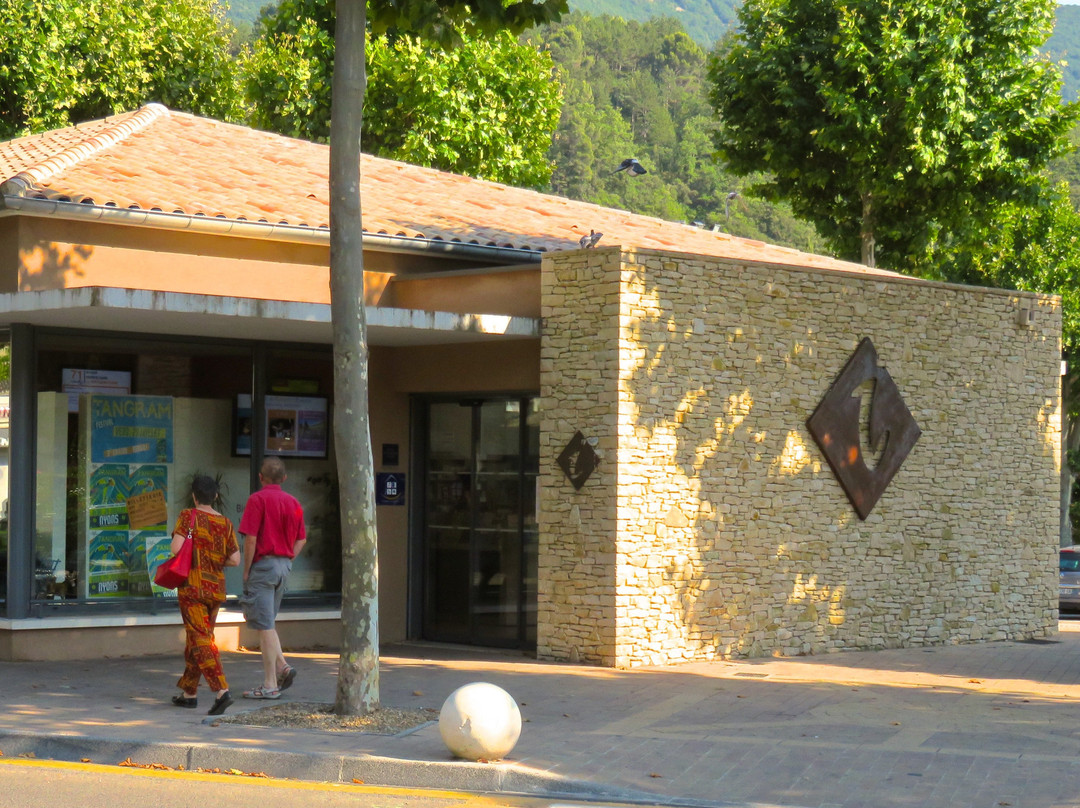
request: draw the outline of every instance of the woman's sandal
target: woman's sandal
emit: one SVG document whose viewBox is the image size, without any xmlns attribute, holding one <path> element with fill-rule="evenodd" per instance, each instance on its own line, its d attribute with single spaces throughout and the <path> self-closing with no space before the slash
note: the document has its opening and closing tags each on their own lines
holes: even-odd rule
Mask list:
<svg viewBox="0 0 1080 808">
<path fill-rule="evenodd" d="M 251 699 L 277 699 L 281 697 L 280 689 L 276 688 L 268 688 L 260 686 L 243 692 L 243 697 Z"/>
<path fill-rule="evenodd" d="M 228 707 L 234 703 L 234 701 L 231 697 L 229 690 L 225 690 L 220 697 L 217 698 L 208 712 L 208 715 L 222 715 Z"/>
<path fill-rule="evenodd" d="M 190 697 L 183 694 L 178 694 L 172 697 L 171 702 L 175 706 L 189 708 L 193 708 L 197 707 L 197 697 Z"/>
</svg>

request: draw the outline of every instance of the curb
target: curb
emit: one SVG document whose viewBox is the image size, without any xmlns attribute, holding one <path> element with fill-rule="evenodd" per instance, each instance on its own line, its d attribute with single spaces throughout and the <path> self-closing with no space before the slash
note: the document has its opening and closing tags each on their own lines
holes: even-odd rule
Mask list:
<svg viewBox="0 0 1080 808">
<path fill-rule="evenodd" d="M 272 778 L 337 783 L 361 782 L 373 785 L 597 801 L 602 800 L 651 805 L 709 806 L 713 808 L 732 803 L 674 801 L 656 794 L 619 788 L 589 781 L 567 779 L 515 763 L 478 763 L 463 761 L 416 761 L 362 754 L 353 755 L 283 752 L 210 744 L 151 742 L 80 735 L 61 735 L 0 731 L 0 750 L 4 757 L 27 757 L 72 762 L 86 761 L 104 765 L 116 765 L 128 759 L 141 764 L 157 763 L 174 769 L 214 769 L 264 773 Z"/>
</svg>

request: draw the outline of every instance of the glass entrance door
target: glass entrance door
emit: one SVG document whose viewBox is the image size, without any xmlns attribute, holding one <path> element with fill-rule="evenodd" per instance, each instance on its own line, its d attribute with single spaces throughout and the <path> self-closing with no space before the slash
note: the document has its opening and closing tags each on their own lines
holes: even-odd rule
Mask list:
<svg viewBox="0 0 1080 808">
<path fill-rule="evenodd" d="M 422 631 L 425 639 L 507 647 L 535 647 L 537 529 L 535 516 L 538 463 L 538 418 L 532 398 L 509 398 L 427 403 L 425 477 L 422 539 L 424 566 Z"/>
</svg>

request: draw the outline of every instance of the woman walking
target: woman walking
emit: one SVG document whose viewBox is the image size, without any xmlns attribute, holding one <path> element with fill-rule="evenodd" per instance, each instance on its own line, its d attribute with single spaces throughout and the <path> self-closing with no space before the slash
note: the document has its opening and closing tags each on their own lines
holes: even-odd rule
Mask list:
<svg viewBox="0 0 1080 808">
<path fill-rule="evenodd" d="M 178 517 L 171 542 L 171 550 L 174 555 L 189 535 L 194 542 L 191 570 L 187 582 L 178 586 L 178 600 L 186 631 L 185 644 L 185 670 L 178 683 L 181 692 L 171 700 L 178 707 L 193 708 L 197 707 L 197 690 L 202 676 L 216 696 L 208 715 L 220 715 L 233 703 L 222 667 L 214 636 L 217 613 L 226 596 L 224 566 L 239 566 L 241 558 L 239 546 L 232 522 L 211 506 L 218 498 L 219 486 L 212 477 L 197 474 L 192 482 L 191 491 L 194 507 L 183 510 Z"/>
</svg>

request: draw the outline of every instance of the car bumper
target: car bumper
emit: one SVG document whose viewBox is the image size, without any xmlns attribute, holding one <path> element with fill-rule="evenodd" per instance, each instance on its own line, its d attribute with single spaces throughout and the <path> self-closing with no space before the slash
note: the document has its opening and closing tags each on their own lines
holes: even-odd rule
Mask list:
<svg viewBox="0 0 1080 808">
<path fill-rule="evenodd" d="M 1080 586 L 1073 586 L 1059 585 L 1059 609 L 1076 609 L 1080 610 Z"/>
</svg>

